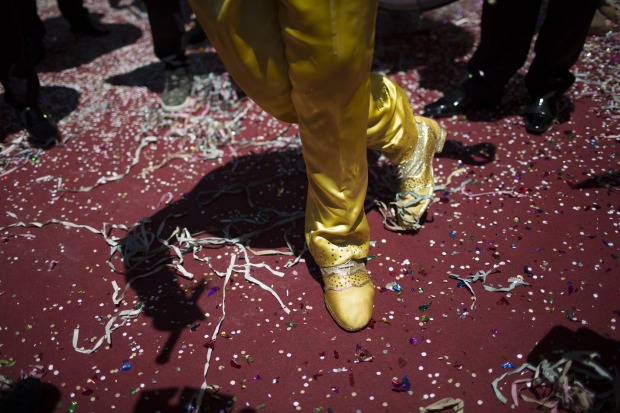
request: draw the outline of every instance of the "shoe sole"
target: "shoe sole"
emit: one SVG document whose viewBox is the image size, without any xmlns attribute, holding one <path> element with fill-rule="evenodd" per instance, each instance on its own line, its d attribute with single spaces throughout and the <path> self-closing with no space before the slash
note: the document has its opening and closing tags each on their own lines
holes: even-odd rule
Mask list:
<svg viewBox="0 0 620 413">
<path fill-rule="evenodd" d="M 166 105 L 162 100 L 161 105 L 161 106 L 165 111 L 172 112 L 179 111 L 189 106 L 191 101 L 192 100 L 188 97 L 182 104 L 173 106 L 169 105 Z"/>
</svg>

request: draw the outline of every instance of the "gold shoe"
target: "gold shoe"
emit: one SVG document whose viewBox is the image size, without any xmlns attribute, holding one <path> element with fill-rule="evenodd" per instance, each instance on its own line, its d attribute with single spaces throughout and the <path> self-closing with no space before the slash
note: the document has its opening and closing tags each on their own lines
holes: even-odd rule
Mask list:
<svg viewBox="0 0 620 413">
<path fill-rule="evenodd" d="M 352 260 L 344 264 L 337 266 L 321 268 L 324 285 L 325 304 L 328 311 L 339 326 L 348 331 L 357 331 L 365 327 L 371 319 L 373 309 L 374 293 L 374 286 L 363 261 L 357 260 Z"/>
<path fill-rule="evenodd" d="M 433 156 L 442 151 L 446 136 L 446 131 L 434 120 L 423 117 L 415 117 L 418 131 L 418 143 L 412 155 L 404 162 L 397 166 L 397 175 L 400 183 L 399 188 L 400 192 L 396 195 L 396 199 L 393 204 L 396 208 L 396 214 L 400 230 L 417 230 L 421 227 L 420 219 L 432 201 L 434 192 L 433 167 Z"/>
</svg>

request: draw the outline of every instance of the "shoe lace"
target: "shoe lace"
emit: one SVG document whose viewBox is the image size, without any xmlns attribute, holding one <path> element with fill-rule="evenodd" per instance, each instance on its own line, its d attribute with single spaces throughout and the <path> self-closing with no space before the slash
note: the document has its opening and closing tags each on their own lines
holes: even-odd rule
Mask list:
<svg viewBox="0 0 620 413">
<path fill-rule="evenodd" d="M 180 87 L 182 83 L 183 77 L 179 75 L 175 74 L 170 74 L 166 79 L 166 86 L 171 89 L 175 89 Z"/>
<path fill-rule="evenodd" d="M 184 83 L 186 82 L 187 76 L 181 75 L 176 73 L 172 73 L 166 77 L 166 81 L 165 85 L 166 89 L 173 89 L 171 90 L 177 89 L 183 86 Z"/>
</svg>

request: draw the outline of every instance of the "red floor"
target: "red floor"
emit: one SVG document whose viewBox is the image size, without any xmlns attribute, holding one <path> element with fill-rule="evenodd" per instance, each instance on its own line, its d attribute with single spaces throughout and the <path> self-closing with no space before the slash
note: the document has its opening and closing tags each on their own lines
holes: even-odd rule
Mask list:
<svg viewBox="0 0 620 413">
<path fill-rule="evenodd" d="M 558 401 L 551 389 L 515 383 L 516 404 L 510 394 L 515 381 L 534 378 L 532 369 L 500 378 L 520 367 L 573 358 L 565 385 L 600 398 L 618 382 L 620 297 L 619 70 L 620 27 L 616 24 L 607 35 L 589 37 L 576 71 L 579 80 L 568 93 L 560 124 L 540 137 L 525 133 L 519 111 L 527 101 L 521 72 L 509 85 L 503 106 L 441 121 L 450 133 L 445 151 L 436 158 L 437 198 L 420 233 L 405 236 L 385 230 L 374 200 L 390 202 L 394 180 L 391 168 L 372 154 L 368 206 L 372 235 L 370 268 L 377 290 L 373 323 L 359 333 L 347 333 L 337 327 L 324 308 L 317 269 L 303 247 L 302 233 L 306 183 L 295 127 L 274 120 L 237 92 L 207 41 L 189 50 L 195 78 L 194 106 L 176 115 L 166 114 L 158 107 L 164 74 L 152 51 L 148 22 L 130 0 L 114 3 L 85 1 L 112 29 L 110 36 L 94 39 L 73 34 L 52 0 L 37 1 L 47 29 L 45 59 L 38 65 L 44 100 L 59 121 L 65 143 L 46 152 L 31 150 L 10 107 L 0 100 L 2 211 L 0 222 L 0 376 L 9 382 L 39 366 L 44 385 L 42 412 L 181 412 L 192 408 L 203 385 L 200 411 L 416 412 L 445 398 L 459 399 L 466 412 L 527 412 L 540 410 L 521 396 L 540 399 L 545 392 Z M 465 0 L 426 14 L 422 20 L 400 15 L 379 15 L 375 67 L 406 87 L 416 113 L 457 81 L 478 39 L 479 1 Z M 546 372 L 561 372 L 564 363 Z M 577 411 L 566 405 L 558 411 Z"/>
</svg>

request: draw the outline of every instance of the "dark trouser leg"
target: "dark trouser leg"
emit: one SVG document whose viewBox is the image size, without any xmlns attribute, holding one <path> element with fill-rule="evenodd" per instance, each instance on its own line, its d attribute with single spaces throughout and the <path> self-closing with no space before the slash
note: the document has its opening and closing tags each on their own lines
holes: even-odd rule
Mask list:
<svg viewBox="0 0 620 413">
<path fill-rule="evenodd" d="M 526 77 L 526 85 L 531 96 L 535 99 L 552 92 L 564 93 L 573 83 L 575 78 L 570 72 L 570 68 L 576 63 L 583 48 L 594 13 L 598 4 L 598 0 L 550 0 L 545 18 L 536 42 L 536 55 Z"/>
<path fill-rule="evenodd" d="M 72 25 L 78 24 L 82 21 L 87 18 L 88 11 L 83 5 L 83 0 L 56 0 L 60 11 L 64 18 Z"/>
<path fill-rule="evenodd" d="M 542 0 L 499 0 L 494 4 L 489 4 L 487 0 L 483 3 L 481 22 L 481 39 L 478 47 L 468 63 L 468 68 L 470 76 L 463 86 L 466 92 L 475 100 L 493 100 L 502 94 L 504 86 L 526 61 L 536 26 Z"/>
<path fill-rule="evenodd" d="M 183 47 L 183 40 L 184 28 L 182 12 L 179 0 L 144 0 L 146 6 L 150 24 L 154 47 L 154 54 L 167 66 L 165 67 L 169 70 L 187 66 L 187 61 Z"/>
<path fill-rule="evenodd" d="M 33 36 L 32 32 L 27 32 L 28 24 L 39 21 L 36 12 L 36 4 L 34 0 L 10 0 L 3 3 L 3 8 L 0 14 L 0 79 L 5 89 L 5 100 L 15 108 L 22 124 L 29 133 L 29 141 L 33 147 L 47 148 L 55 144 L 59 139 L 59 132 L 55 121 L 46 109 L 39 104 L 40 85 L 37 73 L 34 67 L 33 57 L 30 51 L 32 43 L 26 35 Z"/>
<path fill-rule="evenodd" d="M 10 104 L 16 107 L 30 106 L 38 102 L 40 91 L 40 85 L 28 47 L 30 41 L 25 37 L 24 22 L 31 24 L 37 21 L 36 8 L 35 2 L 31 0 L 11 0 L 6 2 L 0 15 L 0 79 L 5 89 L 5 100 Z"/>
</svg>

